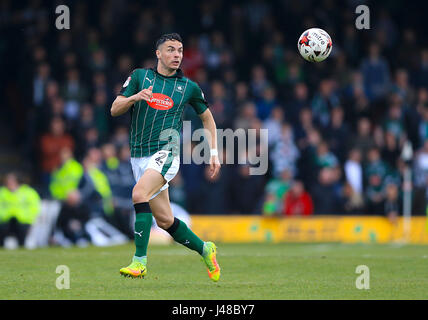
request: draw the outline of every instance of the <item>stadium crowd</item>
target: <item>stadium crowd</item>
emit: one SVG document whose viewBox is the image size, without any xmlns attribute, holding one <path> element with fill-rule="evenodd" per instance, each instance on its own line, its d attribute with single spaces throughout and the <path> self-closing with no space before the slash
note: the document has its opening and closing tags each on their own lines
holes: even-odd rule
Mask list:
<svg viewBox="0 0 428 320">
<path fill-rule="evenodd" d="M 310 9 L 315 1 L 231 1 L 215 0 L 193 1 L 63 1 L 71 10 L 71 29 L 58 31 L 55 27 L 55 5 L 45 7 L 38 0 L 23 2 L 2 1 L 1 27 L 8 32 L 1 41 L 14 55 L 8 63 L 2 62 L 5 72 L 2 77 L 2 85 L 20 96 L 6 99 L 1 112 L 8 115 L 8 124 L 16 137 L 16 146 L 31 165 L 31 170 L 24 174 L 42 198 L 56 198 L 64 203 L 58 223 L 72 239 L 80 228 L 64 222 L 69 216 L 99 214 L 126 233 L 132 232 L 126 220 L 132 213 L 131 192 L 134 182 L 129 162 L 128 133 L 130 114 L 115 118 L 110 115 L 110 105 L 133 68 L 155 66 L 154 42 L 162 33 L 179 32 L 184 40 L 184 57 L 182 68 L 186 76 L 197 82 L 205 93 L 218 128 L 268 129 L 269 170 L 266 175 L 249 175 L 249 164 L 223 165 L 219 177 L 214 181 L 209 181 L 206 166 L 194 164 L 182 164 L 179 173 L 170 185 L 170 198 L 193 214 L 258 214 L 275 215 L 354 214 L 385 215 L 393 221 L 402 213 L 402 187 L 405 164 L 400 155 L 405 142 L 410 141 L 414 151 L 412 166 L 414 174 L 413 214 L 425 214 L 428 171 L 428 45 L 419 33 L 416 12 L 402 11 L 405 1 L 369 3 L 372 13 L 370 30 L 358 30 L 355 26 L 355 1 L 318 0 L 317 10 Z M 304 30 L 316 26 L 325 29 L 333 38 L 333 52 L 326 61 L 316 64 L 306 62 L 300 57 L 296 47 L 297 39 Z M 183 119 L 192 121 L 192 130 L 202 126 L 197 116 L 189 107 Z M 2 189 L 9 188 L 10 180 Z"/>
</svg>

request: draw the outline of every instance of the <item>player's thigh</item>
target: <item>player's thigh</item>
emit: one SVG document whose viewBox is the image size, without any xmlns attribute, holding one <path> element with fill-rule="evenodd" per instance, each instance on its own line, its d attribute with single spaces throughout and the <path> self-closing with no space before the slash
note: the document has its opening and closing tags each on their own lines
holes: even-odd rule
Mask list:
<svg viewBox="0 0 428 320">
<path fill-rule="evenodd" d="M 155 170 L 148 168 L 144 173 L 133 188 L 132 196 L 134 204 L 135 203 L 148 202 L 153 195 L 161 189 L 161 188 L 166 182 L 165 178 L 161 174 Z"/>
<path fill-rule="evenodd" d="M 150 208 L 158 226 L 163 229 L 167 229 L 173 224 L 174 218 L 170 204 L 168 189 L 161 191 L 157 196 L 149 201 Z"/>
</svg>

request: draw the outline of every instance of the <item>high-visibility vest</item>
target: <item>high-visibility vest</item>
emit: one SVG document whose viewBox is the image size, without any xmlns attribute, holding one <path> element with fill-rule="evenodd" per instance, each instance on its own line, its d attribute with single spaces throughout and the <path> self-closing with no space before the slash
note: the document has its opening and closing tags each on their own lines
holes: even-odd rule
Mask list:
<svg viewBox="0 0 428 320">
<path fill-rule="evenodd" d="M 22 185 L 16 190 L 12 192 L 7 188 L 3 186 L 0 190 L 0 221 L 5 222 L 14 217 L 16 218 L 18 222 L 25 224 L 32 224 L 35 220 L 40 212 L 41 206 L 41 202 L 40 197 L 36 191 L 26 184 Z"/>
<path fill-rule="evenodd" d="M 55 199 L 62 200 L 66 199 L 69 193 L 77 189 L 81 178 L 83 175 L 84 170 L 82 165 L 74 159 L 68 159 L 57 171 L 53 172 L 51 182 L 49 187 L 52 195 Z"/>
<path fill-rule="evenodd" d="M 6 222 L 15 215 L 15 210 L 17 209 L 13 206 L 16 202 L 15 198 L 17 197 L 6 187 L 1 187 L 0 190 L 0 223 L 5 222 Z"/>
<path fill-rule="evenodd" d="M 112 214 L 114 209 L 113 204 L 112 193 L 109 182 L 107 176 L 99 169 L 95 167 L 89 169 L 88 173 L 94 184 L 96 190 L 101 196 L 103 200 L 103 208 L 106 214 Z"/>
<path fill-rule="evenodd" d="M 119 166 L 120 162 L 118 158 L 115 157 L 111 157 L 106 160 L 106 165 L 109 170 L 116 170 Z"/>
</svg>

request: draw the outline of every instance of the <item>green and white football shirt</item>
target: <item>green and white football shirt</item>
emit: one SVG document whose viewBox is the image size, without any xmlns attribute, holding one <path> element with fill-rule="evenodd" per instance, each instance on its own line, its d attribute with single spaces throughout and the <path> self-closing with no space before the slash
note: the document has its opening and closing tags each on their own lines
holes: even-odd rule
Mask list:
<svg viewBox="0 0 428 320">
<path fill-rule="evenodd" d="M 165 134 L 169 134 L 175 132 L 181 133 L 183 118 L 183 112 L 186 105 L 190 104 L 197 114 L 201 114 L 208 108 L 208 104 L 201 89 L 196 83 L 185 77 L 180 69 L 172 76 L 164 76 L 160 74 L 154 69 L 143 69 L 135 69 L 125 82 L 119 94 L 128 97 L 132 96 L 142 90 L 153 86 L 153 97 L 150 102 L 143 100 L 136 103 L 130 108 L 131 116 L 130 143 L 131 157 L 145 157 L 150 156 L 162 149 L 167 147 L 168 142 L 170 147 L 178 143 L 177 139 L 169 138 L 165 139 Z"/>
</svg>

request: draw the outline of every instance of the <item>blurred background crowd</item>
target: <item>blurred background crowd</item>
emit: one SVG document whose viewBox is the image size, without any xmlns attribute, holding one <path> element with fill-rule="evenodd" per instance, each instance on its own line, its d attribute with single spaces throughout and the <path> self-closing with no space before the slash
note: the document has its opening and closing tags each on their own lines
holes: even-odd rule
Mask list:
<svg viewBox="0 0 428 320">
<path fill-rule="evenodd" d="M 182 164 L 179 174 L 170 184 L 170 199 L 192 214 L 258 214 L 286 216 L 320 214 L 360 214 L 389 216 L 391 222 L 402 213 L 402 186 L 405 163 L 401 157 L 404 142 L 411 142 L 414 152 L 412 163 L 413 181 L 412 214 L 425 214 L 428 177 L 428 43 L 424 31 L 423 10 L 406 10 L 406 1 L 336 1 L 332 0 L 268 1 L 255 0 L 243 1 L 206 0 L 198 1 L 136 1 L 132 0 L 80 1 L 4 1 L 0 2 L 0 78 L 2 102 L 0 106 L 0 174 L 4 181 L 0 201 L 6 204 L 22 185 L 34 189 L 40 198 L 60 200 L 64 205 L 58 220 L 65 234 L 80 229 L 63 221 L 70 215 L 83 215 L 81 222 L 97 212 L 125 233 L 129 231 L 129 217 L 132 213 L 131 193 L 134 182 L 129 162 L 128 133 L 130 114 L 114 118 L 110 116 L 111 104 L 132 69 L 155 66 L 154 42 L 162 33 L 179 32 L 184 40 L 184 57 L 182 68 L 186 76 L 197 82 L 205 93 L 218 128 L 268 129 L 269 170 L 266 175 L 249 175 L 249 164 L 223 165 L 219 178 L 210 182 L 205 165 Z M 296 44 L 301 33 L 309 27 L 321 27 L 329 33 L 333 41 L 333 51 L 326 61 L 315 64 L 304 61 L 299 55 Z M 61 4 L 68 5 L 71 13 L 70 30 L 56 30 L 55 25 L 55 7 Z M 357 30 L 355 7 L 365 3 L 370 9 L 370 30 Z M 192 121 L 192 129 L 201 128 L 201 123 L 192 109 L 188 108 L 183 119 Z M 4 223 L 12 213 L 2 212 L 0 218 Z"/>
</svg>

